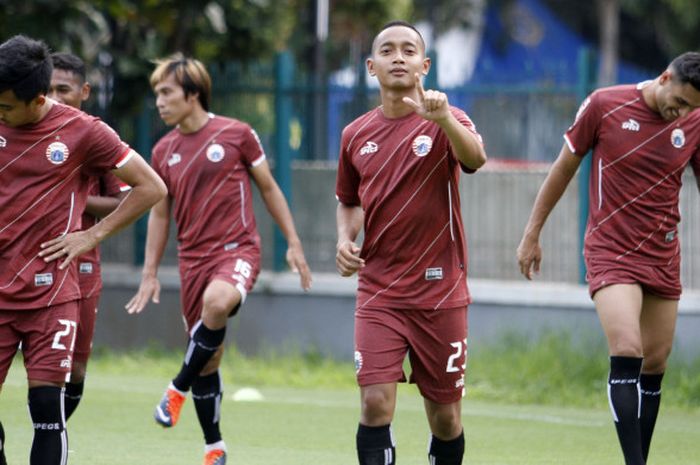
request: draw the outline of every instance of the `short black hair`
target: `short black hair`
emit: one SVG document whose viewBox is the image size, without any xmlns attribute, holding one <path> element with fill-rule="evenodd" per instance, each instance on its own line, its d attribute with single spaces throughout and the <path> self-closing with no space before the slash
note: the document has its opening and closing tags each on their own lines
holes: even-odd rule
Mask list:
<svg viewBox="0 0 700 465">
<path fill-rule="evenodd" d="M 23 35 L 17 35 L 0 44 L 0 92 L 11 90 L 19 100 L 28 103 L 41 94 L 46 95 L 49 90 L 52 71 L 53 67 L 48 46 L 42 41 L 33 39 Z"/>
<path fill-rule="evenodd" d="M 51 57 L 54 69 L 58 69 L 70 72 L 74 74 L 80 78 L 83 83 L 86 79 L 86 66 L 82 59 L 75 55 L 65 52 L 56 52 L 50 55 Z"/>
<path fill-rule="evenodd" d="M 700 53 L 696 52 L 687 52 L 680 55 L 673 60 L 669 66 L 673 71 L 673 77 L 683 84 L 689 83 L 698 91 L 700 91 Z"/>
<path fill-rule="evenodd" d="M 426 47 L 424 39 L 422 35 L 414 25 L 406 21 L 402 20 L 392 20 L 382 26 L 375 36 L 372 43 L 372 51 L 374 51 L 375 46 L 377 37 L 385 30 L 392 27 L 398 27 L 396 26 L 405 27 L 411 29 L 416 32 L 420 39 L 421 44 L 425 53 Z"/>
</svg>

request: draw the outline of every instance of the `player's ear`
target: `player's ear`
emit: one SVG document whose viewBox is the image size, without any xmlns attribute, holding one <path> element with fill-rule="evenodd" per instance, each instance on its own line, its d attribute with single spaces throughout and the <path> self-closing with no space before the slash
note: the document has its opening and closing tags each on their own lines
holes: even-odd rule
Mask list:
<svg viewBox="0 0 700 465">
<path fill-rule="evenodd" d="M 421 73 L 425 77 L 429 72 L 432 62 L 431 64 L 431 60 L 429 57 L 425 57 L 423 61 Z"/>
<path fill-rule="evenodd" d="M 376 71 L 374 69 L 374 63 L 372 58 L 367 58 L 366 63 L 367 70 L 369 74 L 369 75 L 374 77 L 376 75 Z"/>
<path fill-rule="evenodd" d="M 664 84 L 672 79 L 673 75 L 672 71 L 670 69 L 666 69 L 659 77 L 659 82 L 660 84 Z"/>
<path fill-rule="evenodd" d="M 89 83 L 86 82 L 82 84 L 81 91 L 81 100 L 86 102 L 89 98 L 91 90 L 91 87 Z"/>
</svg>

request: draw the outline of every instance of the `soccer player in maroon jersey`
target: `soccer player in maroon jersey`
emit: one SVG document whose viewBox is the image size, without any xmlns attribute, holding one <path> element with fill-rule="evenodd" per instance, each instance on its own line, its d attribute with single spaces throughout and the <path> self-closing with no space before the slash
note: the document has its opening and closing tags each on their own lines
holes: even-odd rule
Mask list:
<svg viewBox="0 0 700 465">
<path fill-rule="evenodd" d="M 81 256 L 78 263 L 79 281 L 81 294 L 79 314 L 70 379 L 65 385 L 65 415 L 67 420 L 76 409 L 82 397 L 87 363 L 90 355 L 102 283 L 100 267 L 99 246 Z M 86 79 L 86 68 L 84 62 L 78 57 L 69 53 L 59 52 L 52 54 L 53 69 L 48 97 L 62 103 L 81 110 L 82 104 L 90 98 L 90 85 Z M 106 173 L 102 176 L 89 178 L 88 195 L 85 210 L 82 217 L 82 228 L 87 229 L 94 225 L 99 219 L 106 216 L 114 210 L 130 188 L 111 173 Z"/>
<path fill-rule="evenodd" d="M 660 402 L 661 382 L 672 345 L 681 289 L 680 274 L 680 249 L 677 226 L 680 219 L 678 204 L 682 172 L 690 164 L 697 178 L 700 174 L 700 111 L 695 111 L 700 105 L 700 53 L 690 52 L 679 56 L 656 79 L 634 85 L 625 85 L 603 88 L 594 92 L 582 103 L 575 120 L 564 136 L 565 142 L 539 192 L 517 253 L 521 271 L 528 280 L 539 271 L 542 255 L 538 239 L 543 225 L 588 151 L 592 150 L 592 174 L 589 187 L 590 203 L 584 249 L 589 289 L 608 342 L 610 358 L 608 396 L 626 465 L 640 465 L 646 462 Z"/>
<path fill-rule="evenodd" d="M 68 448 L 63 403 L 63 385 L 70 373 L 80 295 L 76 257 L 92 249 L 102 240 L 135 220 L 165 195 L 165 187 L 155 172 L 104 123 L 80 111 L 47 98 L 52 71 L 51 57 L 45 44 L 23 36 L 16 36 L 0 45 L 0 205 L 0 258 L 0 386 L 4 381 L 21 342 L 27 376 L 29 411 L 35 429 L 30 458 L 31 465 L 66 464 Z M 87 197 L 87 177 L 100 175 L 110 170 L 134 189 L 114 212 L 89 229 L 81 231 L 80 213 L 84 210 Z"/>
<path fill-rule="evenodd" d="M 219 428 L 219 415 L 222 387 L 219 371 L 227 320 L 237 312 L 253 286 L 260 268 L 260 242 L 252 206 L 251 178 L 257 185 L 267 208 L 288 241 L 287 260 L 292 270 L 299 272 L 303 290 L 311 286 L 311 276 L 287 203 L 272 175 L 257 134 L 249 125 L 238 120 L 209 113 L 211 79 L 203 64 L 197 60 L 177 55 L 159 62 L 150 80 L 157 98 L 156 105 L 163 122 L 176 127 L 163 137 L 153 149 L 152 165 L 168 186 L 169 195 L 152 209 L 149 219 L 144 268 L 139 291 L 126 306 L 130 313 L 139 313 L 149 300 L 158 303 L 160 288 L 157 271 L 167 241 L 171 211 L 176 220 L 181 284 L 182 310 L 190 340 L 181 370 L 171 382 L 155 412 L 155 420 L 164 427 L 174 426 L 178 420 L 181 407 L 190 388 L 205 441 L 205 465 L 223 465 L 226 460 L 226 447 Z"/>
<path fill-rule="evenodd" d="M 359 275 L 355 320 L 355 362 L 361 397 L 361 414 L 356 440 L 360 465 L 395 464 L 395 447 L 390 425 L 395 411 L 397 382 L 405 381 L 402 364 L 407 352 L 412 366 L 411 382 L 416 383 L 422 395 L 432 436 L 429 447 L 429 463 L 439 465 L 461 464 L 464 451 L 464 435 L 460 416 L 467 355 L 467 309 L 470 299 L 466 281 L 467 265 L 467 247 L 463 232 L 458 186 L 460 171 L 473 172 L 485 163 L 486 157 L 480 137 L 471 121 L 462 110 L 450 106 L 445 93 L 423 89 L 421 79 L 431 69 L 422 36 L 410 23 L 396 21 L 387 24 L 374 39 L 367 69 L 379 82 L 382 105 L 359 117 L 345 128 L 342 135 L 336 192 L 339 202 L 337 209 L 338 238 L 336 263 L 341 276 Z M 362 229 L 365 236 L 361 248 L 354 242 Z"/>
</svg>

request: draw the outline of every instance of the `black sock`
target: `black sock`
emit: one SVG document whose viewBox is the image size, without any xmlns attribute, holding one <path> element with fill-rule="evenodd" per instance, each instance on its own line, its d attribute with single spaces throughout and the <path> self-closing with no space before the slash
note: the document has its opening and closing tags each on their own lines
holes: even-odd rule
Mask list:
<svg viewBox="0 0 700 465">
<path fill-rule="evenodd" d="M 645 461 L 642 454 L 641 436 L 639 414 L 640 404 L 639 381 L 642 362 L 641 358 L 617 356 L 610 356 L 610 370 L 608 382 L 608 397 L 622 451 L 625 458 L 626 465 L 644 465 Z"/>
<path fill-rule="evenodd" d="M 395 448 L 395 444 L 391 430 L 391 424 L 377 427 L 371 427 L 359 424 L 356 439 L 356 444 L 359 462 L 360 465 L 394 465 L 396 459 Z"/>
<path fill-rule="evenodd" d="M 63 407 L 63 389 L 55 386 L 42 386 L 29 389 L 28 394 L 29 409 L 34 428 L 34 437 L 30 457 L 30 465 L 61 465 L 66 463 L 68 450 Z"/>
<path fill-rule="evenodd" d="M 647 460 L 651 441 L 660 405 L 661 397 L 661 385 L 664 374 L 641 374 L 640 379 L 641 401 L 641 409 L 640 422 L 642 446 L 643 458 Z"/>
<path fill-rule="evenodd" d="M 464 434 L 463 432 L 457 437 L 448 441 L 443 441 L 432 435 L 431 436 L 429 448 L 429 463 L 432 465 L 461 465 L 462 463 L 465 447 Z"/>
<path fill-rule="evenodd" d="M 192 396 L 200 425 L 204 434 L 205 444 L 212 444 L 221 440 L 222 438 L 219 425 L 220 417 L 220 408 L 223 389 L 221 379 L 218 370 L 214 373 L 206 376 L 198 376 L 193 382 L 191 387 L 192 391 Z"/>
<path fill-rule="evenodd" d="M 7 465 L 5 454 L 5 434 L 4 429 L 2 425 L 2 422 L 0 422 L 0 465 Z"/>
<path fill-rule="evenodd" d="M 84 381 L 79 383 L 66 383 L 65 388 L 64 400 L 65 404 L 65 415 L 67 421 L 76 409 L 82 397 L 83 392 L 84 388 Z"/>
<path fill-rule="evenodd" d="M 179 373 L 172 382 L 175 387 L 180 391 L 185 392 L 189 390 L 193 382 L 224 340 L 226 328 L 225 327 L 218 330 L 212 330 L 208 328 L 200 321 L 193 334 L 189 342 L 184 362 Z"/>
</svg>

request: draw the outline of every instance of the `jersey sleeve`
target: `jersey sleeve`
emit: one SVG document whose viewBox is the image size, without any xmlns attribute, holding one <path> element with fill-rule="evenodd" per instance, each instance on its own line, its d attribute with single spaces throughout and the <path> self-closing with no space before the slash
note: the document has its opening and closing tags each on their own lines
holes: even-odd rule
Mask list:
<svg viewBox="0 0 700 465">
<path fill-rule="evenodd" d="M 578 110 L 574 122 L 565 133 L 564 139 L 572 153 L 582 157 L 594 146 L 598 138 L 601 119 L 601 108 L 600 93 L 594 92 L 583 101 Z"/>
<path fill-rule="evenodd" d="M 99 176 L 113 169 L 121 167 L 129 160 L 133 153 L 129 146 L 124 142 L 120 138 L 114 130 L 106 124 L 97 118 L 92 118 L 89 139 L 87 142 L 89 145 L 88 156 L 86 160 L 86 170 L 89 175 Z"/>
<path fill-rule="evenodd" d="M 106 173 L 99 178 L 100 184 L 100 195 L 108 197 L 117 197 L 120 193 L 125 192 L 131 189 L 131 186 L 130 186 L 119 179 L 118 177 L 111 173 Z"/>
<path fill-rule="evenodd" d="M 352 157 L 348 145 L 345 130 L 341 138 L 341 147 L 340 151 L 336 182 L 336 196 L 341 203 L 350 206 L 359 206 L 361 203 L 358 192 L 360 180 L 359 174 L 352 163 Z"/>
<path fill-rule="evenodd" d="M 265 161 L 266 157 L 261 141 L 256 131 L 251 127 L 245 124 L 245 127 L 241 143 L 242 159 L 248 168 L 253 168 Z"/>
<path fill-rule="evenodd" d="M 482 137 L 478 132 L 475 125 L 465 112 L 459 108 L 451 107 L 450 110 L 460 124 L 464 126 L 468 131 L 474 135 L 482 146 L 484 145 Z M 458 162 L 463 172 L 470 174 L 476 172 L 476 170 L 468 167 L 461 163 L 461 162 L 455 155 L 451 145 L 448 140 L 449 153 L 454 161 Z"/>
</svg>

